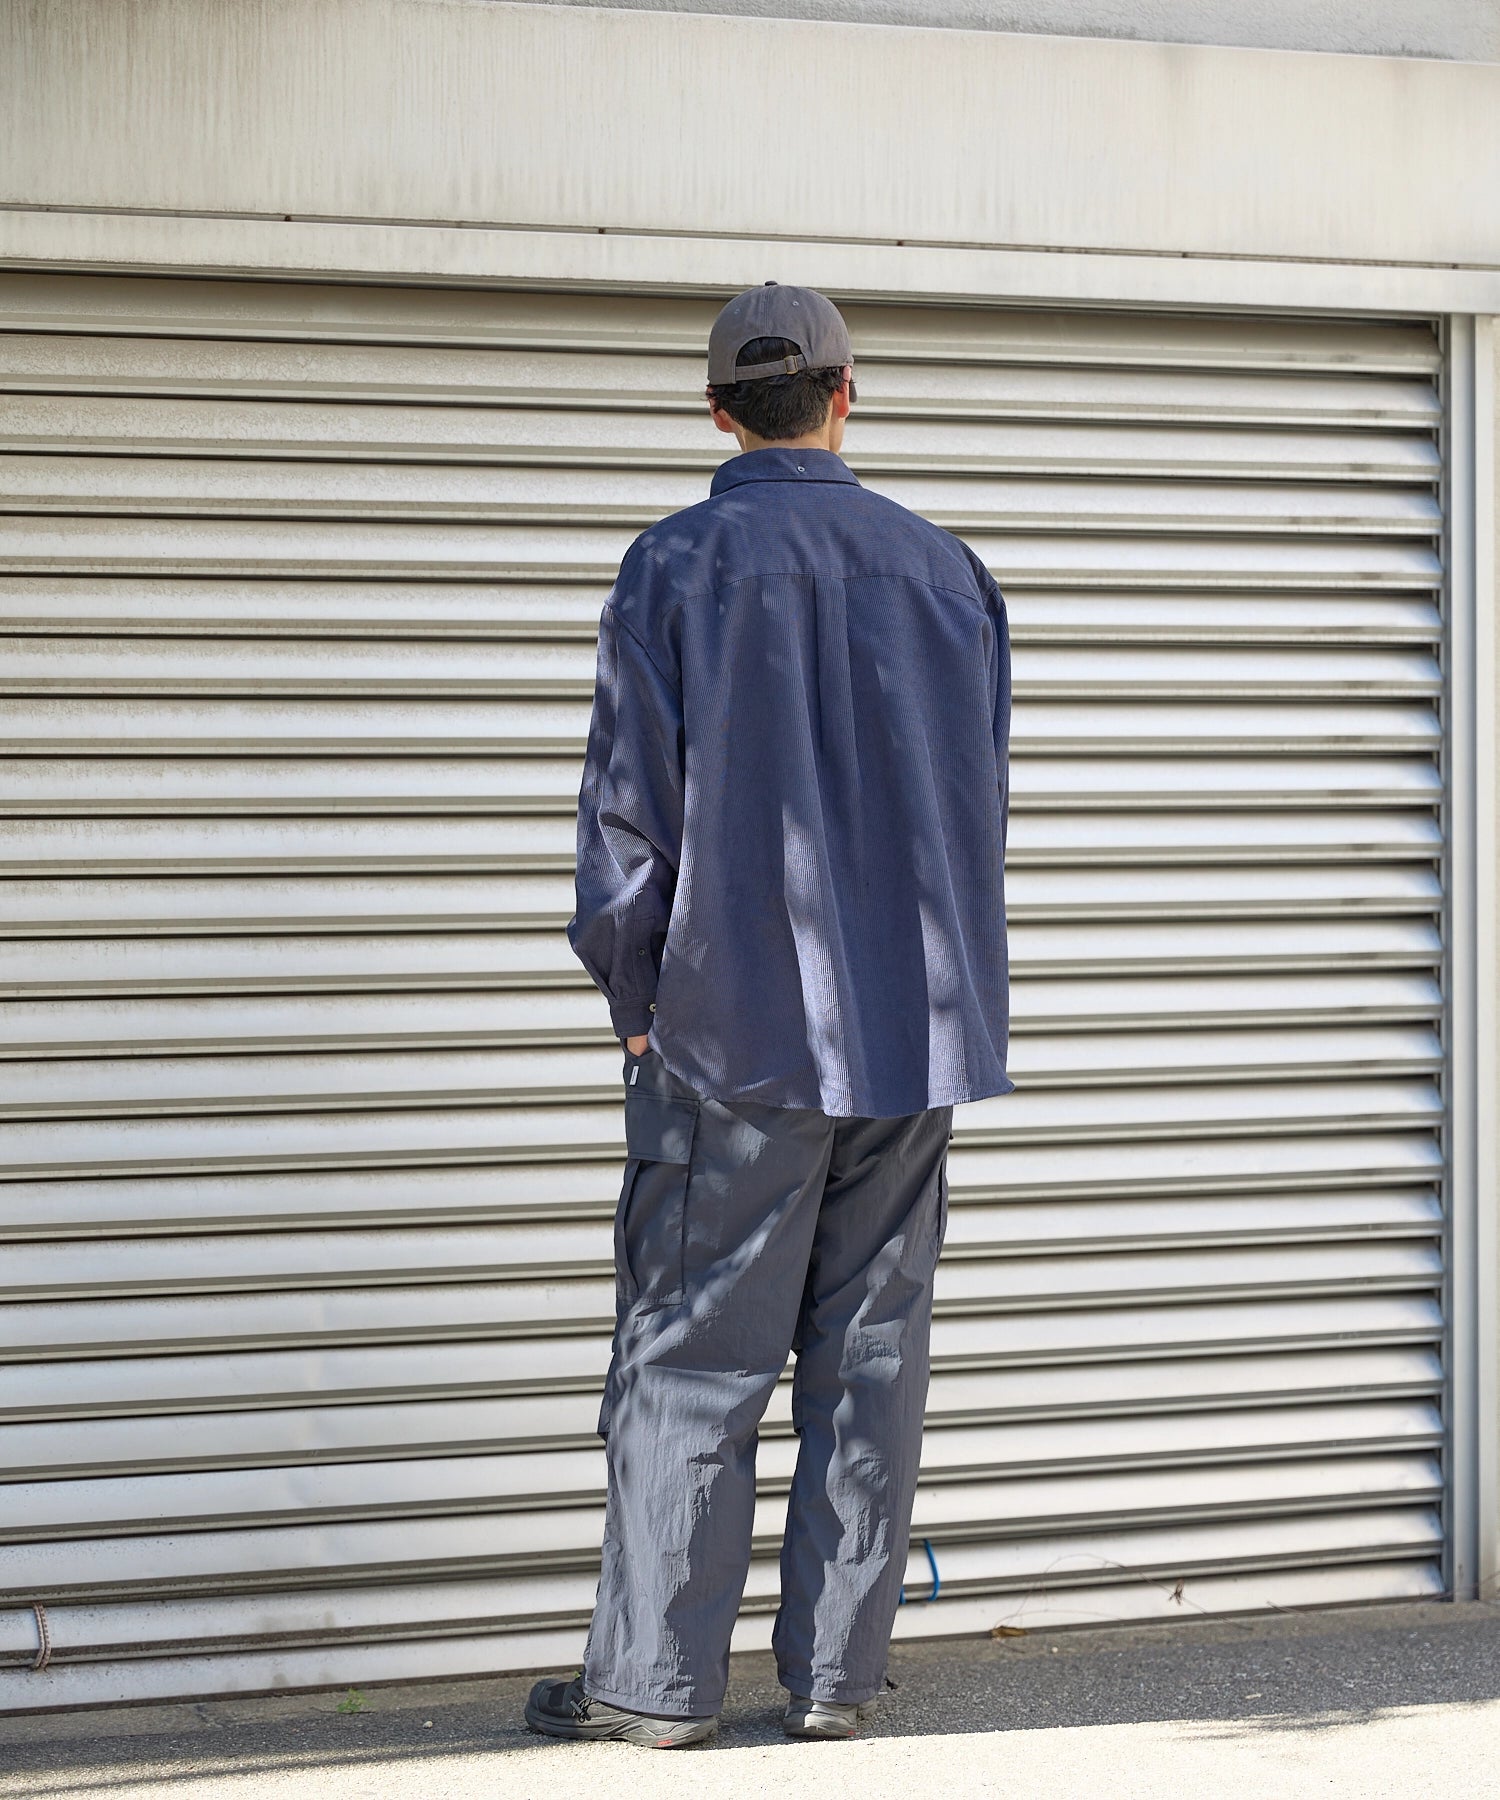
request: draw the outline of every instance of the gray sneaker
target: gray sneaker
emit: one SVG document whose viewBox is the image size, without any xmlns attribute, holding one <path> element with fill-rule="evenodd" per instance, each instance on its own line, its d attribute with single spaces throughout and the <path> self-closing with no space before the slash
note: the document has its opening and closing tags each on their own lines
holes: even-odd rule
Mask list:
<svg viewBox="0 0 1500 1800">
<path fill-rule="evenodd" d="M 783 1728 L 788 1736 L 809 1739 L 847 1739 L 855 1736 L 859 1725 L 873 1714 L 876 1702 L 872 1700 L 862 1703 L 834 1703 L 793 1696 L 788 1701 L 783 1720 Z"/>
<path fill-rule="evenodd" d="M 717 1728 L 717 1717 L 678 1718 L 654 1716 L 618 1708 L 586 1695 L 581 1676 L 568 1681 L 543 1679 L 534 1686 L 525 1708 L 526 1723 L 535 1731 L 551 1737 L 574 1740 L 612 1740 L 629 1742 L 663 1749 L 680 1747 L 707 1739 Z"/>
</svg>

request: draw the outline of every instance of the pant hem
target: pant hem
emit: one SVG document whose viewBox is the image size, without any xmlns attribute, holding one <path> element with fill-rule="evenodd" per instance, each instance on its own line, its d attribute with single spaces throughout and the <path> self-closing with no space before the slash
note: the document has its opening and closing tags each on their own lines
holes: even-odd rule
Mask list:
<svg viewBox="0 0 1500 1800">
<path fill-rule="evenodd" d="M 679 1697 L 643 1700 L 641 1696 L 597 1685 L 589 1679 L 586 1670 L 583 1678 L 584 1690 L 588 1697 L 608 1705 L 654 1718 L 671 1719 L 701 1719 L 717 1717 L 721 1707 L 706 1710 Z"/>
<path fill-rule="evenodd" d="M 877 1698 L 884 1690 L 883 1680 L 874 1687 L 848 1682 L 826 1682 L 813 1677 L 800 1677 L 783 1670 L 778 1675 L 779 1684 L 795 1697 L 828 1704 L 851 1705 L 864 1705 Z"/>
</svg>

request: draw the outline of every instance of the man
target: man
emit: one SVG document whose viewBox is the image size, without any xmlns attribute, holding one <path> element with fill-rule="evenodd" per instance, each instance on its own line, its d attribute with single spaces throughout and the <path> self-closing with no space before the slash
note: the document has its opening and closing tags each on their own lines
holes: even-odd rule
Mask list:
<svg viewBox="0 0 1500 1800">
<path fill-rule="evenodd" d="M 601 620 L 597 689 L 580 802 L 574 949 L 606 997 L 625 1052 L 626 1174 L 615 1225 L 618 1319 L 599 1428 L 607 1446 L 608 1488 L 601 1582 L 581 1675 L 535 1686 L 525 1716 L 542 1733 L 677 1747 L 711 1735 L 725 1694 L 730 1638 L 751 1558 L 757 1427 L 791 1350 L 797 1354 L 791 1413 L 799 1441 L 781 1554 L 781 1603 L 772 1637 L 792 1736 L 848 1737 L 880 1690 L 905 1568 L 926 1393 L 934 1270 L 947 1220 L 946 1155 L 954 1103 L 1010 1091 L 1003 860 L 1008 811 L 1009 651 L 1004 600 L 977 557 L 948 533 L 862 487 L 837 454 L 855 395 L 849 334 L 835 306 L 815 291 L 768 283 L 729 302 L 710 331 L 707 394 L 712 421 L 742 449 L 715 474 L 708 499 L 648 529 L 629 549 Z"/>
</svg>

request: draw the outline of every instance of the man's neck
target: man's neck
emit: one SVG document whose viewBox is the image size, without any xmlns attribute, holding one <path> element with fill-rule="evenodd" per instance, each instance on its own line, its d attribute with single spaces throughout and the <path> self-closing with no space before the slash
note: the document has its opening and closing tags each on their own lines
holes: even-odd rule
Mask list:
<svg viewBox="0 0 1500 1800">
<path fill-rule="evenodd" d="M 798 437 L 772 440 L 764 439 L 746 431 L 740 439 L 741 451 L 745 453 L 763 449 L 819 449 L 832 452 L 830 433 L 825 431 L 808 433 Z"/>
</svg>

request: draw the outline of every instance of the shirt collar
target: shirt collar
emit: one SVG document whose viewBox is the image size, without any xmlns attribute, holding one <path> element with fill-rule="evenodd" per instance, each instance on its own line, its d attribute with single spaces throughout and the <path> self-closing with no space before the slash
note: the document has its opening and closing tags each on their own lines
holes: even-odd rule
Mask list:
<svg viewBox="0 0 1500 1800">
<path fill-rule="evenodd" d="M 729 459 L 716 470 L 711 483 L 710 495 L 717 495 L 743 483 L 755 481 L 790 481 L 832 483 L 859 485 L 858 479 L 839 456 L 829 451 L 815 448 L 783 448 L 772 447 L 742 453 Z"/>
</svg>

